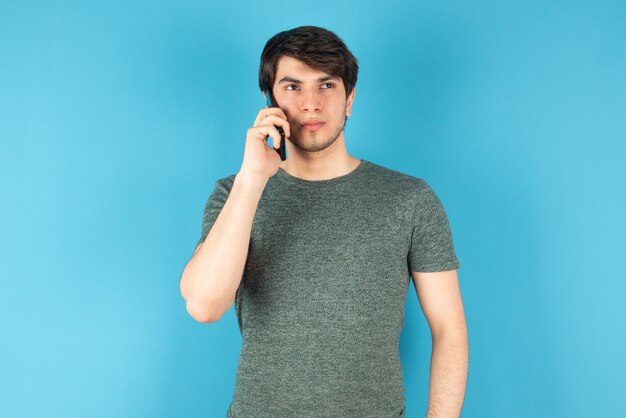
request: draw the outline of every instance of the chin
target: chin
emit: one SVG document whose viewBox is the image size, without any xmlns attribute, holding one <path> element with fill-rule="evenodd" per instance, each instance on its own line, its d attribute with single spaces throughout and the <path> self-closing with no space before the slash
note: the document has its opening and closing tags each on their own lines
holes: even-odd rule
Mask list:
<svg viewBox="0 0 626 418">
<path fill-rule="evenodd" d="M 308 152 L 318 152 L 323 150 L 331 146 L 336 142 L 336 137 L 335 139 L 319 141 L 317 140 L 305 140 L 303 141 L 299 139 L 294 139 L 292 143 L 294 147 L 300 150 Z"/>
</svg>

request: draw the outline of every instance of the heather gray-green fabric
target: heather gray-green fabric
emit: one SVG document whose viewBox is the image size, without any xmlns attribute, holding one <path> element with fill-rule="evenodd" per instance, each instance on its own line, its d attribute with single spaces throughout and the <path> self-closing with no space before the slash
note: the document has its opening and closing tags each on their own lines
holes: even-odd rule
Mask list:
<svg viewBox="0 0 626 418">
<path fill-rule="evenodd" d="M 280 169 L 267 183 L 255 214 L 245 268 L 234 306 L 242 338 L 242 346 L 237 367 L 234 395 L 226 416 L 237 418 L 351 418 L 405 417 L 403 373 L 398 349 L 411 271 L 429 272 L 459 269 L 447 216 L 439 199 L 424 180 L 363 160 L 351 173 L 328 180 L 310 181 L 295 177 Z M 201 237 L 197 243 L 203 242 L 226 201 L 235 178 L 234 174 L 217 181 L 204 209 Z"/>
</svg>

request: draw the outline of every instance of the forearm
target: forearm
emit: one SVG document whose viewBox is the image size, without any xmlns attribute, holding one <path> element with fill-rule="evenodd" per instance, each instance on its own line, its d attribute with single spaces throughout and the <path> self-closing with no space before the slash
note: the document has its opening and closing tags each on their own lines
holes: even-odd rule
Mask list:
<svg viewBox="0 0 626 418">
<path fill-rule="evenodd" d="M 427 418 L 455 418 L 460 416 L 465 394 L 468 369 L 468 344 L 467 333 L 465 329 L 452 332 L 441 333 L 433 338 L 433 342 L 431 362 L 428 409 Z"/>
<path fill-rule="evenodd" d="M 181 292 L 187 304 L 187 309 L 193 317 L 202 322 L 211 322 L 217 320 L 231 305 L 242 277 L 248 250 L 254 216 L 267 179 L 238 175 L 235 179 L 228 198 L 205 240 L 184 269 L 181 280 Z"/>
</svg>

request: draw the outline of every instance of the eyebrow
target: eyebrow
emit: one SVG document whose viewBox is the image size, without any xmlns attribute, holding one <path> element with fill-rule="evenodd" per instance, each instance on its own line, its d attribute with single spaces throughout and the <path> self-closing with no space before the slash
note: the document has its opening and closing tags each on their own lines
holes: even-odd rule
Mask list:
<svg viewBox="0 0 626 418">
<path fill-rule="evenodd" d="M 288 76 L 284 76 L 278 83 L 279 84 L 286 83 L 288 82 L 298 84 L 302 84 L 303 82 L 294 78 Z M 326 77 L 321 77 L 316 80 L 319 82 L 323 82 L 333 80 L 339 81 L 339 78 L 335 76 L 324 76 Z"/>
</svg>

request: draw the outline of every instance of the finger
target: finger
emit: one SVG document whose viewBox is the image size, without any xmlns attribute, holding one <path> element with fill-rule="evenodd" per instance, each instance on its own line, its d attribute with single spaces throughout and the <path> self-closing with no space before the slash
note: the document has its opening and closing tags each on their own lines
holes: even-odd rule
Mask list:
<svg viewBox="0 0 626 418">
<path fill-rule="evenodd" d="M 280 147 L 281 136 L 278 130 L 277 130 L 275 126 L 274 129 L 275 134 L 272 134 L 272 145 L 275 149 L 279 149 Z"/>
<path fill-rule="evenodd" d="M 286 113 L 279 107 L 272 107 L 268 109 L 270 109 L 272 114 L 276 114 L 280 117 L 287 119 Z"/>
<path fill-rule="evenodd" d="M 253 126 L 257 126 L 259 125 L 261 120 L 265 117 L 265 113 L 264 111 L 270 107 L 268 106 L 264 109 L 263 109 L 258 113 L 256 118 L 253 124 Z"/>
<path fill-rule="evenodd" d="M 264 121 L 261 126 L 272 126 L 276 127 L 281 128 L 286 138 L 290 138 L 290 127 L 288 123 L 289 122 L 281 122 L 281 119 L 270 119 L 272 120 Z"/>
<path fill-rule="evenodd" d="M 260 125 L 275 125 L 280 126 L 283 130 L 285 134 L 285 135 L 288 139 L 290 136 L 290 125 L 288 121 L 276 115 L 271 115 L 262 120 L 259 124 Z"/>
<path fill-rule="evenodd" d="M 258 114 L 253 125 L 253 126 L 257 126 L 260 125 L 261 121 L 265 118 L 271 115 L 276 115 L 281 118 L 287 120 L 287 117 L 283 110 L 279 108 L 273 107 L 267 107 L 263 109 L 258 113 Z"/>
<path fill-rule="evenodd" d="M 269 137 L 272 137 L 272 142 L 275 149 L 277 143 L 279 146 L 280 135 L 278 131 L 274 125 L 262 125 L 260 126 L 251 128 L 248 130 L 252 135 L 255 138 L 264 142 L 265 143 Z M 277 138 L 276 140 L 273 138 Z"/>
</svg>

